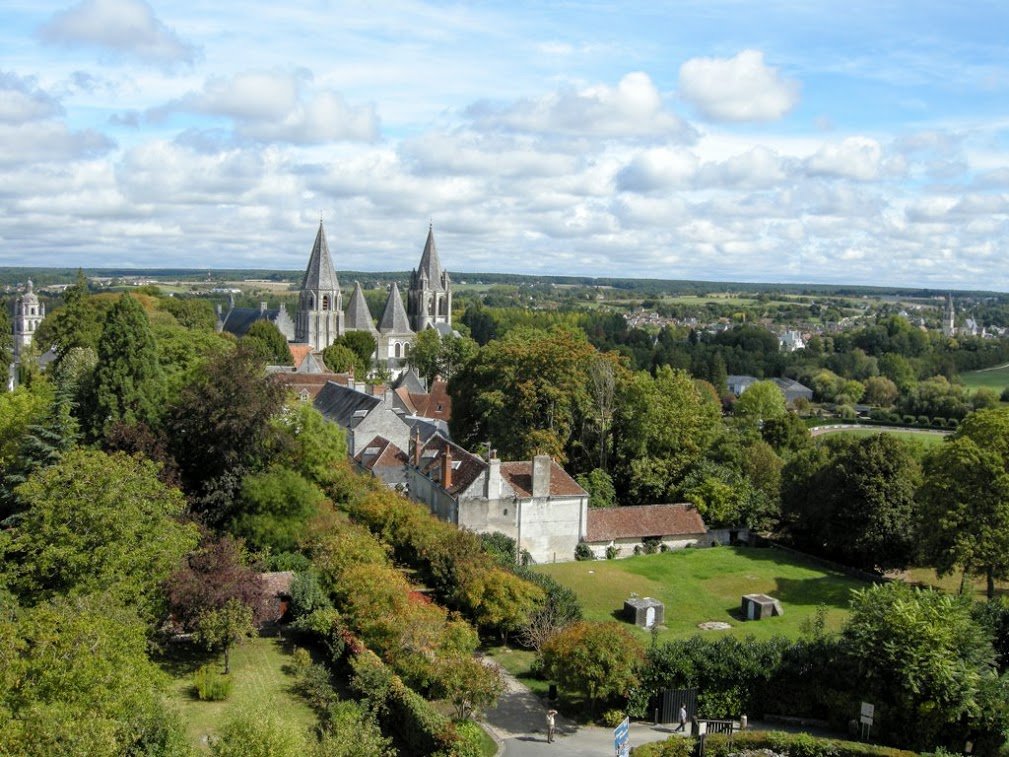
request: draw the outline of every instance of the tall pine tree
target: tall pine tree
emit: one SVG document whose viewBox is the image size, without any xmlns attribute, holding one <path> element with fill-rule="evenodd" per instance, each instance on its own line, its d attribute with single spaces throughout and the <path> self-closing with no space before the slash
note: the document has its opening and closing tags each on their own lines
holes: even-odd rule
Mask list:
<svg viewBox="0 0 1009 757">
<path fill-rule="evenodd" d="M 165 378 L 157 356 L 156 343 L 146 315 L 140 303 L 128 294 L 123 294 L 109 312 L 98 344 L 98 363 L 95 371 L 93 433 L 96 437 L 102 435 L 113 424 L 120 421 L 130 424 L 140 421 L 150 423 L 156 420 L 165 395 Z"/>
</svg>

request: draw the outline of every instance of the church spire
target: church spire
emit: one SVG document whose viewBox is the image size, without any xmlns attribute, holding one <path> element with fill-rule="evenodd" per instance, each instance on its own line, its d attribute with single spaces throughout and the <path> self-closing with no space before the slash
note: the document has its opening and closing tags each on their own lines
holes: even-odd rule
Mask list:
<svg viewBox="0 0 1009 757">
<path fill-rule="evenodd" d="M 405 311 L 397 284 L 393 281 L 379 326 L 380 333 L 411 333 L 409 320 Z"/>
<path fill-rule="evenodd" d="M 419 276 L 426 277 L 431 287 L 435 289 L 441 289 L 442 276 L 443 272 L 438 255 L 433 233 L 433 223 L 429 225 L 429 231 L 418 269 Z"/>
<path fill-rule="evenodd" d="M 315 240 L 308 265 L 301 286 L 301 290 L 330 291 L 339 290 L 339 283 L 331 259 L 322 220 L 320 220 L 319 228 Z"/>
<path fill-rule="evenodd" d="M 355 286 L 346 311 L 345 326 L 346 330 L 375 331 L 375 327 L 361 286 L 359 282 L 355 282 Z"/>
</svg>

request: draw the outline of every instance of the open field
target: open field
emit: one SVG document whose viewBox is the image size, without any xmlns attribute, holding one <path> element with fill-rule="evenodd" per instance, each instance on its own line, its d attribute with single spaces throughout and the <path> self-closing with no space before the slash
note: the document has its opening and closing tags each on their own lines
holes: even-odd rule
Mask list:
<svg viewBox="0 0 1009 757">
<path fill-rule="evenodd" d="M 900 577 L 910 582 L 938 588 L 950 593 L 959 593 L 961 575 L 958 571 L 946 576 L 939 577 L 933 568 L 912 568 L 900 573 Z M 984 578 L 974 577 L 967 584 L 978 599 L 984 598 L 986 591 L 986 583 Z M 995 581 L 996 594 L 1009 594 L 1009 582 L 1003 581 Z"/>
<path fill-rule="evenodd" d="M 849 425 L 828 429 L 811 429 L 815 436 L 825 436 L 829 434 L 840 433 L 861 438 L 883 433 L 892 435 L 904 441 L 919 444 L 928 449 L 941 443 L 947 434 L 938 431 L 920 430 L 895 430 L 882 427 L 876 428 L 869 426 L 861 426 Z"/>
<path fill-rule="evenodd" d="M 995 368 L 962 373 L 959 377 L 967 388 L 973 390 L 984 387 L 991 388 L 1000 393 L 1004 389 L 1009 386 L 1009 364 Z"/>
<path fill-rule="evenodd" d="M 625 600 L 635 593 L 664 601 L 666 609 L 665 626 L 659 633 L 660 640 L 702 633 L 714 636 L 724 633 L 764 638 L 777 634 L 797 636 L 804 621 L 814 617 L 818 604 L 826 606 L 828 627 L 837 629 L 846 615 L 851 590 L 865 586 L 863 582 L 826 569 L 815 563 L 769 548 L 717 547 L 709 549 L 691 549 L 605 561 L 569 562 L 536 567 L 577 593 L 587 620 L 611 620 L 618 616 Z M 782 601 L 784 616 L 753 622 L 742 621 L 739 611 L 741 596 L 750 593 L 766 593 Z M 733 628 L 725 631 L 701 631 L 696 625 L 705 621 L 728 622 Z M 647 639 L 649 633 L 639 628 L 642 639 Z"/>
<path fill-rule="evenodd" d="M 218 726 L 233 713 L 246 709 L 255 711 L 264 709 L 307 731 L 316 724 L 317 719 L 314 713 L 302 699 L 290 690 L 295 678 L 284 671 L 284 667 L 291 661 L 291 655 L 280 638 L 258 637 L 235 647 L 231 655 L 231 676 L 234 682 L 231 696 L 224 702 L 206 702 L 198 700 L 193 689 L 192 674 L 202 664 L 219 660 L 216 656 L 188 655 L 163 661 L 162 666 L 173 678 L 170 694 L 182 717 L 191 744 L 207 750 L 206 736 L 216 734 Z"/>
</svg>

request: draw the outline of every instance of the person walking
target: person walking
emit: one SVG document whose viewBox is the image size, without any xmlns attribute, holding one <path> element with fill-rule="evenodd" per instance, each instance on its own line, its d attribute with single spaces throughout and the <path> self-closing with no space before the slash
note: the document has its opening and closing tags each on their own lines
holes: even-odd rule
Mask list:
<svg viewBox="0 0 1009 757">
<path fill-rule="evenodd" d="M 676 732 L 685 732 L 685 728 L 687 720 L 687 710 L 685 705 L 681 705 L 679 712 L 679 724 L 675 731 Z"/>
<path fill-rule="evenodd" d="M 547 738 L 547 743 L 553 743 L 555 730 L 555 716 L 557 715 L 557 711 L 553 709 L 549 709 L 546 714 Z"/>
</svg>

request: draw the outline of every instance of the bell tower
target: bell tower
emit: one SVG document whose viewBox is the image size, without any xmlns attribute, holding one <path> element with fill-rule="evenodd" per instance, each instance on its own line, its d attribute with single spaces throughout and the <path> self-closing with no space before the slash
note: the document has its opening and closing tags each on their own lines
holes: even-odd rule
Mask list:
<svg viewBox="0 0 1009 757">
<path fill-rule="evenodd" d="M 344 331 L 342 295 L 330 255 L 322 221 L 320 224 L 300 290 L 299 303 L 295 326 L 295 338 L 297 342 L 310 344 L 315 351 L 326 349 Z"/>
</svg>

